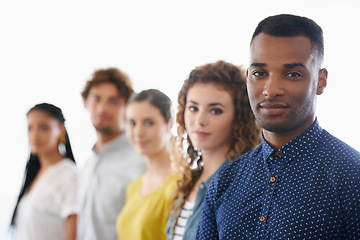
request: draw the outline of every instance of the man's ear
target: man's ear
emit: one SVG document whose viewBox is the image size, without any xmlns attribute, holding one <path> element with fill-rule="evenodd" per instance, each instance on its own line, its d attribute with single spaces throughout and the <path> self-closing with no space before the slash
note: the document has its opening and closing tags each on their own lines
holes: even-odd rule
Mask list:
<svg viewBox="0 0 360 240">
<path fill-rule="evenodd" d="M 317 90 L 317 92 L 316 90 L 317 95 L 321 95 L 322 94 L 324 90 L 327 85 L 327 79 L 328 73 L 326 69 L 324 68 L 319 71 L 318 79 Z"/>
<path fill-rule="evenodd" d="M 83 98 L 83 106 L 84 106 L 87 111 L 88 109 L 88 107 L 89 103 L 88 105 L 89 100 L 89 96 L 86 96 L 86 98 Z"/>
</svg>

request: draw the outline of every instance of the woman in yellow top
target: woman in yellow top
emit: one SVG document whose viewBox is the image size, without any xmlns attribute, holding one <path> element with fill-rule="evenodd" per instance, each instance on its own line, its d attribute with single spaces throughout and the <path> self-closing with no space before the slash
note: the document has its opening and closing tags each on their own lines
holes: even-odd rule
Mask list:
<svg viewBox="0 0 360 240">
<path fill-rule="evenodd" d="M 155 89 L 149 89 L 132 96 L 129 100 L 126 109 L 126 133 L 132 145 L 139 153 L 145 157 L 148 169 L 143 175 L 133 182 L 128 185 L 125 204 L 117 219 L 116 226 L 118 239 L 125 240 L 148 240 L 155 239 L 157 240 L 166 239 L 165 229 L 170 202 L 171 198 L 176 186 L 176 178 L 171 172 L 170 149 L 170 142 L 172 122 L 171 113 L 171 102 L 170 98 L 160 91 Z"/>
</svg>

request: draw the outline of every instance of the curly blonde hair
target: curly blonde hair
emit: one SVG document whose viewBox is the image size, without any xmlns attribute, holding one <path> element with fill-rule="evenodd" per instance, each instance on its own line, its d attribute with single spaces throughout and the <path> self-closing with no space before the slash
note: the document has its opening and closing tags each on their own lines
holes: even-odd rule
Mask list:
<svg viewBox="0 0 360 240">
<path fill-rule="evenodd" d="M 177 187 L 177 191 L 171 204 L 171 210 L 175 207 L 177 199 L 182 198 L 182 202 L 175 208 L 174 215 L 177 222 L 178 218 L 178 212 L 183 206 L 186 200 L 202 172 L 202 159 L 197 150 L 192 144 L 191 139 L 188 138 L 185 126 L 184 116 L 187 94 L 190 88 L 198 83 L 213 84 L 222 88 L 230 93 L 233 100 L 234 108 L 234 124 L 228 151 L 226 156 L 229 161 L 233 160 L 257 146 L 261 141 L 261 130 L 255 119 L 251 109 L 248 97 L 246 82 L 245 70 L 242 66 L 238 66 L 222 61 L 217 61 L 216 63 L 212 63 L 199 66 L 192 70 L 189 76 L 184 82 L 181 90 L 178 95 L 178 111 L 176 115 L 177 129 L 177 138 L 173 139 L 174 154 L 173 158 L 176 169 L 181 174 L 181 178 L 178 182 Z"/>
</svg>

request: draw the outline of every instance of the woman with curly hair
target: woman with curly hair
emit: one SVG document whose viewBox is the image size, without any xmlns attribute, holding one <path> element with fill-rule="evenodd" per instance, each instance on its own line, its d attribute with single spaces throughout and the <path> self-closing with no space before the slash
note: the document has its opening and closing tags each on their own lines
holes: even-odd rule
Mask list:
<svg viewBox="0 0 360 240">
<path fill-rule="evenodd" d="M 182 174 L 182 179 L 178 182 L 177 191 L 171 206 L 173 210 L 169 217 L 166 229 L 167 239 L 195 239 L 197 229 L 201 216 L 201 212 L 205 193 L 212 178 L 222 166 L 257 146 L 261 141 L 261 132 L 251 110 L 247 93 L 245 72 L 243 68 L 223 61 L 196 67 L 185 81 L 178 95 L 178 112 L 176 116 L 178 137 L 174 140 L 175 165 Z"/>
</svg>

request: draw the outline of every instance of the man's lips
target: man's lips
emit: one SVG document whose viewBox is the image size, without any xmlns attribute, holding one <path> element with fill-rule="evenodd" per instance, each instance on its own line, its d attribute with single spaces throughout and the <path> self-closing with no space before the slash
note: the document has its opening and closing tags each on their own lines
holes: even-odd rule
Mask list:
<svg viewBox="0 0 360 240">
<path fill-rule="evenodd" d="M 263 102 L 259 104 L 260 108 L 260 110 L 264 112 L 266 115 L 275 116 L 283 114 L 289 107 L 287 104 L 280 102 Z"/>
<path fill-rule="evenodd" d="M 110 119 L 110 117 L 106 115 L 96 115 L 95 118 L 100 121 L 108 121 L 106 120 Z"/>
</svg>

